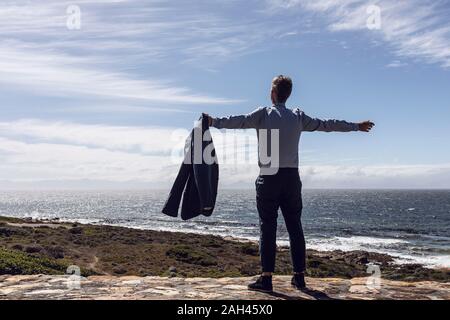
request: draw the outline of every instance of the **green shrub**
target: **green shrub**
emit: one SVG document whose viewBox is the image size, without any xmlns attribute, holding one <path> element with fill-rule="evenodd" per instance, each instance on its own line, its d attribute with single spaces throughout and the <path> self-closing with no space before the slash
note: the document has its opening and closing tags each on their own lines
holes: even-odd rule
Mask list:
<svg viewBox="0 0 450 320">
<path fill-rule="evenodd" d="M 258 256 L 259 254 L 259 250 L 258 246 L 252 243 L 244 243 L 243 245 L 242 243 L 241 251 L 242 253 L 247 255 Z"/>
<path fill-rule="evenodd" d="M 33 256 L 20 251 L 11 250 L 0 248 L 0 274 L 11 274 L 15 275 L 22 274 L 64 274 L 67 268 L 67 265 L 44 257 Z"/>
<path fill-rule="evenodd" d="M 217 261 L 216 258 L 207 253 L 198 250 L 186 245 L 177 245 L 171 248 L 172 249 L 167 250 L 166 255 L 175 259 L 178 261 L 186 263 L 204 266 L 208 266 L 217 265 Z"/>
</svg>

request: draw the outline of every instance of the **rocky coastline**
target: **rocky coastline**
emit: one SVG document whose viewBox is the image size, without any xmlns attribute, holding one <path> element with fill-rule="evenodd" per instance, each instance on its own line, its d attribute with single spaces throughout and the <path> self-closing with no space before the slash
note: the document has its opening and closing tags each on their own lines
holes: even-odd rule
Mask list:
<svg viewBox="0 0 450 320">
<path fill-rule="evenodd" d="M 257 275 L 260 271 L 258 246 L 254 242 L 222 238 L 217 236 L 134 229 L 121 227 L 23 219 L 0 217 L 0 275 L 31 275 L 35 274 L 66 275 L 68 266 L 77 266 L 83 276 L 133 276 L 146 277 L 151 276 L 187 278 L 196 277 L 216 278 L 231 277 L 247 277 Z M 450 271 L 426 268 L 417 264 L 395 265 L 393 258 L 387 255 L 362 251 L 345 252 L 341 251 L 323 252 L 308 250 L 308 267 L 307 276 L 315 278 L 334 278 L 349 279 L 377 274 L 383 279 L 409 282 L 422 281 L 450 282 Z M 288 275 L 292 272 L 288 248 L 279 247 L 277 255 L 276 275 Z"/>
</svg>

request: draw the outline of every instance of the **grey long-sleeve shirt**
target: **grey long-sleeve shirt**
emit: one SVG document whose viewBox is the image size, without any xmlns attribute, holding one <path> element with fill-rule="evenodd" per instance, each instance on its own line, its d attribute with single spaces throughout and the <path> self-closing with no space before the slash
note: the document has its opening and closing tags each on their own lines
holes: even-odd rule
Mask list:
<svg viewBox="0 0 450 320">
<path fill-rule="evenodd" d="M 266 129 L 269 134 L 269 142 L 271 129 L 278 129 L 279 135 L 279 168 L 297 168 L 299 164 L 299 153 L 298 151 L 301 132 L 306 131 L 343 132 L 358 131 L 358 124 L 337 120 L 323 120 L 309 117 L 302 111 L 298 108 L 292 109 L 286 108 L 284 104 L 277 104 L 271 107 L 261 107 L 246 115 L 231 116 L 222 118 L 213 118 L 212 126 L 219 129 L 247 129 L 252 128 L 257 129 L 258 139 L 260 138 L 261 129 Z M 261 148 L 259 148 L 259 159 L 261 159 Z M 260 167 L 264 167 L 259 160 Z M 270 145 L 269 147 L 269 155 L 270 153 Z"/>
</svg>

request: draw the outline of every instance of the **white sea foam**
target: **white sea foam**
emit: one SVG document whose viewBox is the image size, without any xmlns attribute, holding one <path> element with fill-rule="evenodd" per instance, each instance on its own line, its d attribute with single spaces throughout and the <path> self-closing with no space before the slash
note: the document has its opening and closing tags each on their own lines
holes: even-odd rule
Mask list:
<svg viewBox="0 0 450 320">
<path fill-rule="evenodd" d="M 400 254 L 394 260 L 396 264 L 416 263 L 420 264 L 428 268 L 450 268 L 450 255 L 439 255 L 441 256 L 433 255 L 422 256 L 414 255 Z"/>
<path fill-rule="evenodd" d="M 307 246 L 308 248 L 320 251 L 330 251 L 339 250 L 346 251 L 361 250 L 371 252 L 381 253 L 390 255 L 394 257 L 394 262 L 399 264 L 412 263 L 417 263 L 432 268 L 450 268 L 450 255 L 424 255 L 411 253 L 406 253 L 409 242 L 401 239 L 368 237 L 360 236 L 354 236 L 350 237 L 311 238 L 307 239 Z"/>
<path fill-rule="evenodd" d="M 369 248 L 374 248 L 384 249 L 392 247 L 397 247 L 402 244 L 406 244 L 409 243 L 405 240 L 389 238 L 380 238 L 360 236 L 354 236 L 350 237 L 342 237 L 320 238 L 315 238 L 309 239 L 308 243 L 311 248 L 322 251 L 343 250 L 341 251 L 360 250 L 366 250 Z"/>
</svg>

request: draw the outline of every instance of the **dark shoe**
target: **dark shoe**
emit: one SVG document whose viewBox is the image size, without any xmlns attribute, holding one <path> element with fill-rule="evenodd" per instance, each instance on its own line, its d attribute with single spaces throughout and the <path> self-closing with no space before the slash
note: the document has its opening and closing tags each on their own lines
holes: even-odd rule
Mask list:
<svg viewBox="0 0 450 320">
<path fill-rule="evenodd" d="M 266 292 L 269 293 L 273 291 L 272 281 L 272 277 L 270 276 L 260 276 L 255 282 L 248 285 L 248 289 L 254 291 Z"/>
<path fill-rule="evenodd" d="M 299 290 L 302 290 L 306 288 L 306 285 L 305 280 L 303 272 L 302 274 L 295 274 L 292 278 L 291 282 L 292 286 L 293 286 Z"/>
</svg>

